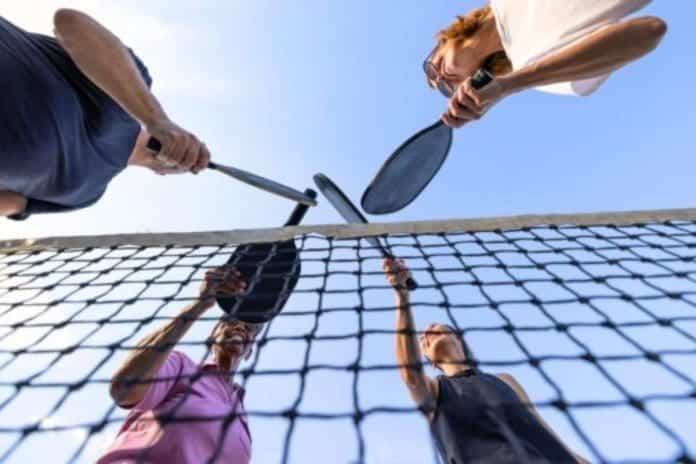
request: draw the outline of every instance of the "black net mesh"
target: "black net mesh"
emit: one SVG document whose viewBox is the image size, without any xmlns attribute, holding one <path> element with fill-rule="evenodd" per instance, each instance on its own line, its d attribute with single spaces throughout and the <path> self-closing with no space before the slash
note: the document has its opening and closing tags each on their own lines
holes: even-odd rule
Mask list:
<svg viewBox="0 0 696 464">
<path fill-rule="evenodd" d="M 412 295 L 412 309 L 419 329 L 434 321 L 450 324 L 465 338 L 481 371 L 511 373 L 522 384 L 539 412 L 570 447 L 592 461 L 694 462 L 696 443 L 696 222 L 683 221 L 623 226 L 542 226 L 511 230 L 429 234 L 393 234 L 382 238 L 389 251 L 407 262 L 420 286 Z M 126 415 L 109 397 L 109 378 L 140 339 L 174 318 L 196 296 L 205 270 L 225 263 L 236 246 L 120 246 L 0 252 L 0 462 L 94 462 L 112 442 Z M 382 274 L 380 253 L 363 240 L 331 238 L 310 234 L 296 237 L 303 273 L 283 312 L 261 330 L 256 351 L 237 373 L 237 381 L 246 388 L 245 405 L 253 437 L 253 462 L 330 462 L 419 463 L 437 461 L 427 425 L 409 398 L 397 372 L 394 357 L 394 297 Z M 201 362 L 210 353 L 206 341 L 221 312 L 214 307 L 193 325 L 176 349 Z"/>
</svg>

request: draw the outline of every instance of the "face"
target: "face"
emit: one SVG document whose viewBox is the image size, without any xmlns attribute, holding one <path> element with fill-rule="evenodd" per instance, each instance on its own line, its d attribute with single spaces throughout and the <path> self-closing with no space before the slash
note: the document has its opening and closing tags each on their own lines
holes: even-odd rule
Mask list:
<svg viewBox="0 0 696 464">
<path fill-rule="evenodd" d="M 419 338 L 421 351 L 430 361 L 435 363 L 454 360 L 465 361 L 466 357 L 460 340 L 456 334 L 447 326 L 442 324 L 433 323 L 426 327 L 425 331 Z"/>
<path fill-rule="evenodd" d="M 460 42 L 448 41 L 433 53 L 425 65 L 429 85 L 434 88 L 438 88 L 444 96 L 449 98 L 460 84 L 475 73 L 481 63 L 481 58 L 476 37 Z"/>
<path fill-rule="evenodd" d="M 217 364 L 226 369 L 229 369 L 237 363 L 241 358 L 248 359 L 251 354 L 254 341 L 262 326 L 261 324 L 253 324 L 237 320 L 227 322 L 225 321 L 219 323 L 215 328 L 212 334 L 212 338 L 213 344 L 212 351 Z"/>
</svg>

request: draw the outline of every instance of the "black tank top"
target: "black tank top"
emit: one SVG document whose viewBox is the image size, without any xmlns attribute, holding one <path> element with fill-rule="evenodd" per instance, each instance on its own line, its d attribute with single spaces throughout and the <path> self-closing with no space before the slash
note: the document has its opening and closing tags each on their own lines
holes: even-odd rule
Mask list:
<svg viewBox="0 0 696 464">
<path fill-rule="evenodd" d="M 438 376 L 439 392 L 437 405 L 431 425 L 431 429 L 445 464 L 486 463 L 576 463 L 574 459 L 557 439 L 542 426 L 509 386 L 495 376 L 470 370 L 452 377 Z"/>
</svg>

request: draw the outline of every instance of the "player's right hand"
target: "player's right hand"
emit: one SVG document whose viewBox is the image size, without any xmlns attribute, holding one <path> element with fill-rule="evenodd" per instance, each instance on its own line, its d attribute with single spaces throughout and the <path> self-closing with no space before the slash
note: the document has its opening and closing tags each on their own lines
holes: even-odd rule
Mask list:
<svg viewBox="0 0 696 464">
<path fill-rule="evenodd" d="M 207 307 L 212 307 L 215 303 L 216 296 L 234 296 L 244 291 L 247 286 L 246 282 L 241 278 L 241 274 L 235 269 L 229 266 L 224 266 L 208 270 L 205 275 L 204 280 L 200 288 L 200 302 Z"/>
<path fill-rule="evenodd" d="M 205 144 L 200 141 L 196 136 L 180 127 L 168 119 L 164 119 L 146 127 L 149 134 L 160 142 L 162 146 L 161 150 L 155 155 L 157 159 L 173 169 L 178 169 L 190 171 L 196 174 L 201 171 L 207 168 L 210 158 L 210 154 Z"/>
<path fill-rule="evenodd" d="M 411 277 L 411 273 L 403 260 L 384 258 L 382 267 L 388 282 L 392 287 L 403 289 L 407 289 L 407 282 Z"/>
</svg>

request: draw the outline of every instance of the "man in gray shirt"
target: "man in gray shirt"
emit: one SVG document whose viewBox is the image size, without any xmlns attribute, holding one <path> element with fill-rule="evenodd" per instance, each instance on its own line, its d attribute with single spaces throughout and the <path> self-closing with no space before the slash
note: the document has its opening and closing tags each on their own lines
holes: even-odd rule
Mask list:
<svg viewBox="0 0 696 464">
<path fill-rule="evenodd" d="M 33 214 L 69 211 L 90 206 L 100 199 L 111 180 L 128 166 L 137 165 L 149 168 L 160 175 L 188 172 L 198 173 L 207 167 L 210 156 L 205 144 L 170 120 L 150 89 L 152 81 L 145 65 L 109 31 L 90 17 L 78 11 L 62 9 L 54 14 L 55 38 L 24 31 L 0 16 L 0 88 L 4 89 L 0 103 L 0 215 L 17 220 L 25 219 Z M 145 148 L 150 135 L 160 140 L 163 148 L 157 156 Z"/>
</svg>

